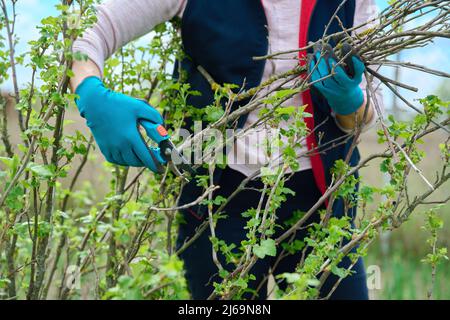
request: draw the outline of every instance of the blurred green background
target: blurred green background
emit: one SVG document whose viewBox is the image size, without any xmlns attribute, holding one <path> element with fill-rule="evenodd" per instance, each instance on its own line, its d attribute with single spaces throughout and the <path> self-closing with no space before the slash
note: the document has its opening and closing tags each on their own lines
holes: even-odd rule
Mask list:
<svg viewBox="0 0 450 320">
<path fill-rule="evenodd" d="M 366 268 L 373 266 L 379 267 L 381 279 L 381 289 L 370 290 L 371 298 L 376 299 L 426 299 L 431 281 L 431 266 L 420 261 L 432 250 L 426 241 L 431 236 L 428 232 L 422 229 L 426 217 L 425 213 L 431 206 L 420 206 L 411 216 L 410 220 L 394 231 L 382 233 L 380 237 L 371 245 L 368 255 L 365 260 Z M 438 144 L 444 140 L 447 134 L 442 132 L 437 132 L 424 142 L 422 149 L 428 154 L 426 160 L 419 165 L 427 178 L 432 180 L 435 169 L 434 165 L 439 159 Z M 448 259 L 438 266 L 433 294 L 433 299 L 450 299 L 450 263 Z M 450 248 L 450 204 L 448 203 L 437 210 L 444 222 L 444 227 L 439 233 L 439 247 Z M 379 170 L 372 170 L 377 163 L 363 169 L 361 173 L 366 183 L 374 185 L 382 185 L 387 178 L 381 176 Z M 380 148 L 376 141 L 376 134 L 374 129 L 363 136 L 360 148 L 362 154 L 372 153 Z M 419 192 L 427 187 L 423 181 L 414 174 L 411 174 L 411 179 L 408 185 L 412 193 Z M 447 198 L 449 194 L 450 183 L 448 183 L 435 193 L 431 199 L 435 201 Z"/>
</svg>

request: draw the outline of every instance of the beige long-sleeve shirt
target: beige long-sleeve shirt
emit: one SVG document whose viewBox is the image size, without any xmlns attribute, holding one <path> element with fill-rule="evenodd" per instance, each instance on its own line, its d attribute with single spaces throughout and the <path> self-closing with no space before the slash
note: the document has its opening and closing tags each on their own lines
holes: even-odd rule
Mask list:
<svg viewBox="0 0 450 320">
<path fill-rule="evenodd" d="M 187 0 L 109 0 L 98 7 L 98 22 L 78 40 L 74 43 L 73 50 L 87 54 L 92 61 L 102 70 L 105 60 L 121 47 L 131 41 L 150 32 L 157 25 L 171 19 L 176 15 L 182 16 Z M 278 136 L 278 131 L 261 124 L 237 139 L 233 147 L 228 153 L 228 165 L 233 169 L 237 170 L 247 176 L 264 166 L 276 166 L 279 161 L 281 151 L 273 150 L 270 159 L 267 155 L 266 149 L 267 141 L 272 141 Z M 301 0 L 262 0 L 267 17 L 269 34 L 269 51 L 274 53 L 298 48 L 300 12 Z M 266 80 L 271 76 L 289 71 L 297 66 L 296 54 L 287 55 L 283 59 L 267 60 L 262 81 Z M 374 18 L 378 12 L 374 0 L 356 0 L 356 6 L 354 24 L 359 25 Z M 296 152 L 299 157 L 300 170 L 306 170 L 312 168 L 309 158 L 301 155 L 305 153 L 306 146 L 296 148 Z M 244 129 L 250 127 L 259 120 L 259 109 L 249 113 Z M 285 106 L 302 106 L 301 96 L 297 95 L 285 102 Z M 378 90 L 376 99 L 381 103 L 382 99 L 380 90 Z M 282 128 L 288 128 L 288 122 L 280 124 Z M 363 80 L 361 86 L 365 92 L 366 84 Z M 280 137 L 284 143 L 288 143 L 286 138 Z M 276 82 L 271 86 L 277 86 Z"/>
</svg>

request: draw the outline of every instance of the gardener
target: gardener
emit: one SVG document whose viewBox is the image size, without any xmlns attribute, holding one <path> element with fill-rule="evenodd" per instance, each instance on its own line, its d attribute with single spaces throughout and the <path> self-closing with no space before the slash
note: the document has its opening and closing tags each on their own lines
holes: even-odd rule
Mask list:
<svg viewBox="0 0 450 320">
<path fill-rule="evenodd" d="M 193 90 L 201 91 L 201 96 L 190 97 L 188 103 L 201 109 L 213 101 L 213 93 L 209 84 L 197 67 L 201 66 L 219 83 L 233 83 L 248 89 L 256 86 L 273 75 L 289 71 L 305 61 L 306 51 L 300 51 L 300 55 L 284 54 L 283 59 L 255 60 L 251 58 L 302 47 L 323 37 L 326 26 L 340 5 L 341 0 L 217 0 L 109 0 L 98 7 L 98 22 L 74 44 L 74 50 L 87 54 L 90 59 L 85 62 L 77 61 L 72 65 L 75 75 L 71 80 L 72 89 L 80 96 L 76 103 L 91 130 L 101 151 L 109 162 L 124 166 L 147 167 L 155 172 L 156 165 L 136 126 L 144 120 L 163 124 L 163 119 L 157 110 L 140 100 L 106 89 L 101 80 L 104 61 L 123 45 L 151 31 L 156 25 L 177 16 L 182 17 L 182 39 L 185 52 L 189 58 L 180 63 L 187 74 L 187 80 Z M 287 106 L 307 106 L 306 111 L 314 115 L 306 120 L 310 132 L 303 147 L 296 148 L 300 168 L 285 185 L 296 192 L 277 211 L 277 224 L 282 225 L 297 211 L 307 212 L 324 193 L 331 180 L 330 170 L 337 159 L 346 159 L 352 139 L 341 139 L 345 143 L 335 143 L 324 152 L 306 152 L 332 141 L 337 141 L 353 130 L 359 124 L 368 127 L 375 119 L 372 103 L 365 103 L 374 99 L 381 103 L 381 96 L 367 98 L 363 76 L 365 65 L 355 56 L 351 57 L 351 68 L 337 67 L 334 73 L 328 67 L 336 62 L 330 54 L 321 59 L 319 52 L 309 65 L 313 79 L 326 78 L 315 83 L 313 88 L 286 101 Z M 194 299 L 205 299 L 214 291 L 213 282 L 220 282 L 217 267 L 213 261 L 208 231 L 204 233 L 181 254 L 190 291 Z M 229 202 L 224 210 L 228 218 L 217 223 L 216 236 L 227 243 L 239 245 L 246 237 L 246 219 L 240 214 L 258 206 L 262 182 L 255 178 L 248 187 Z M 332 290 L 339 278 L 331 274 L 320 290 L 322 298 L 330 294 L 333 299 L 368 299 L 363 263 L 359 259 L 353 267 L 354 275 L 344 279 L 336 289 Z M 249 281 L 249 289 L 253 289 L 255 297 L 263 299 L 267 296 L 266 276 L 270 271 L 275 275 L 294 271 L 301 258 L 301 252 L 276 262 L 277 256 L 258 260 L 250 272 L 257 279 Z M 342 5 L 326 33 L 331 34 L 365 23 L 375 16 L 374 0 L 349 0 Z M 231 161 L 226 168 L 217 175 L 215 183 L 222 186 L 217 194 L 227 198 L 242 181 L 264 165 L 265 161 L 251 162 Z M 179 226 L 178 247 L 192 236 L 205 217 L 205 207 L 200 205 L 183 211 L 185 223 Z M 264 158 L 268 164 L 273 160 L 257 148 L 256 135 L 264 134 L 264 128 L 259 128 L 258 134 L 250 132 L 246 139 L 238 139 L 232 152 L 245 156 L 237 158 Z M 179 204 L 192 203 L 203 191 L 192 182 L 185 187 Z M 238 128 L 247 128 L 259 120 L 259 109 L 239 119 Z M 355 215 L 355 209 L 344 212 L 343 201 L 338 199 L 333 205 L 333 216 Z M 356 148 L 350 158 L 350 165 L 358 164 L 359 156 Z M 352 263 L 346 257 L 339 266 L 350 269 Z M 296 233 L 296 238 L 302 240 L 307 234 L 303 228 Z M 320 222 L 317 211 L 307 223 Z M 224 257 L 220 256 L 222 265 L 226 265 Z M 284 230 L 279 227 L 277 237 Z"/>
</svg>

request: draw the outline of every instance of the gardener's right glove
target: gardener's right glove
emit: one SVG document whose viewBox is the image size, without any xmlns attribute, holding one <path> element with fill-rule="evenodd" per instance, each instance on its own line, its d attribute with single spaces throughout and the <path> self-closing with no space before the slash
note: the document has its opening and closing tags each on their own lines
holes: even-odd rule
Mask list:
<svg viewBox="0 0 450 320">
<path fill-rule="evenodd" d="M 345 65 L 337 65 L 339 60 L 336 56 L 331 46 L 327 44 L 323 46 L 319 44 L 314 47 L 314 54 L 309 56 L 309 70 L 314 87 L 325 97 L 332 110 L 337 114 L 344 115 L 348 115 L 357 111 L 362 105 L 364 101 L 364 95 L 360 85 L 365 68 L 364 64 L 358 56 L 353 51 L 350 45 L 345 43 L 342 48 L 342 55 Z"/>
<path fill-rule="evenodd" d="M 133 98 L 107 89 L 98 77 L 88 77 L 76 88 L 76 94 L 80 97 L 75 101 L 80 112 L 81 116 L 87 120 L 87 124 L 91 131 L 102 153 L 105 157 L 107 161 L 119 165 L 137 167 L 146 167 L 155 172 L 161 172 L 161 166 L 166 162 L 160 156 L 159 148 L 149 148 L 146 144 L 138 129 L 139 123 L 146 129 L 149 136 L 151 137 L 150 131 L 156 126 L 163 124 L 163 119 L 159 112 L 144 101 Z"/>
</svg>

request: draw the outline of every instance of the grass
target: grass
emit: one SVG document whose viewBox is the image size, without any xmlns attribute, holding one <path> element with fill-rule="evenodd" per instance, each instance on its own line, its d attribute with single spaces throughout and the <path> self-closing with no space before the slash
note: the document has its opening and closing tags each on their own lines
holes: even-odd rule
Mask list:
<svg viewBox="0 0 450 320">
<path fill-rule="evenodd" d="M 380 245 L 376 244 L 369 253 L 368 257 L 366 257 L 366 266 L 375 265 L 379 266 L 381 273 L 381 289 L 375 289 L 370 291 L 371 299 L 404 300 L 427 299 L 427 292 L 430 288 L 431 280 L 431 267 L 421 262 L 421 257 L 405 254 L 401 250 L 397 249 L 394 251 L 383 255 L 379 249 Z M 450 299 L 450 288 L 448 285 L 450 278 L 450 264 L 448 261 L 438 265 L 432 299 L 445 300 Z"/>
</svg>

